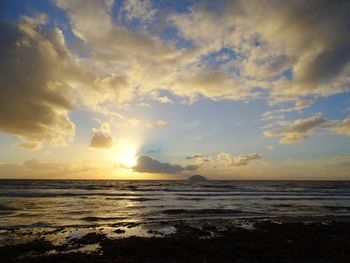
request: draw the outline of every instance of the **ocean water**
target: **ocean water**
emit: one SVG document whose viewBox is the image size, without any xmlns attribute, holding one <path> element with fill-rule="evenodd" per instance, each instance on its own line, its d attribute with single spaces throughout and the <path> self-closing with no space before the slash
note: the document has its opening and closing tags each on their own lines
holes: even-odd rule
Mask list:
<svg viewBox="0 0 350 263">
<path fill-rule="evenodd" d="M 123 222 L 138 222 L 145 223 L 182 219 L 235 218 L 267 218 L 290 217 L 326 216 L 350 216 L 350 181 L 209 181 L 201 182 L 179 181 L 125 181 L 53 180 L 0 180 L 0 229 L 46 227 L 84 226 Z"/>
</svg>

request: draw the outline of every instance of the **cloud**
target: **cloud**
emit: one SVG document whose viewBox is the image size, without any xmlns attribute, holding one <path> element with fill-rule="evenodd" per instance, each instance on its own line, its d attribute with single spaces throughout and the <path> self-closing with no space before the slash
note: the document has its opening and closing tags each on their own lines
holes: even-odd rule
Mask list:
<svg viewBox="0 0 350 263">
<path fill-rule="evenodd" d="M 172 104 L 175 102 L 167 96 L 161 96 L 159 92 L 157 91 L 152 91 L 150 94 L 153 100 L 155 100 L 162 104 Z"/>
<path fill-rule="evenodd" d="M 202 166 L 209 163 L 211 159 L 209 156 L 208 158 L 201 154 L 195 154 L 191 156 L 187 156 L 186 159 L 189 160 L 194 160 L 196 164 L 196 165 L 201 166 Z"/>
<path fill-rule="evenodd" d="M 132 97 L 131 88 L 125 78 L 112 72 L 108 74 L 99 72 L 88 67 L 85 62 L 67 49 L 63 32 L 57 28 L 49 28 L 44 25 L 47 19 L 42 14 L 36 17 L 21 17 L 17 23 L 10 23 L 0 19 L 0 53 L 1 57 L 0 68 L 0 87 L 1 91 L 0 102 L 0 130 L 13 135 L 21 141 L 15 145 L 19 148 L 32 150 L 39 149 L 45 141 L 51 146 L 60 146 L 67 145 L 73 138 L 75 134 L 75 126 L 68 114 L 77 107 L 92 109 L 97 111 L 106 112 L 101 105 L 106 101 L 121 102 Z"/>
<path fill-rule="evenodd" d="M 162 128 L 168 127 L 169 125 L 170 124 L 166 121 L 162 120 L 160 120 L 147 124 L 147 128 L 157 129 Z"/>
<path fill-rule="evenodd" d="M 275 119 L 283 120 L 285 117 L 284 113 L 296 112 L 300 112 L 301 110 L 309 107 L 314 103 L 314 99 L 303 99 L 297 98 L 299 99 L 295 100 L 293 105 L 291 107 L 290 105 L 282 108 L 276 109 L 271 110 L 263 113 L 261 116 L 264 121 Z"/>
<path fill-rule="evenodd" d="M 238 166 L 244 166 L 248 165 L 252 161 L 261 159 L 261 155 L 257 153 L 252 153 L 244 155 L 244 154 L 236 156 L 234 156 L 229 153 L 225 152 L 218 153 L 217 160 L 225 162 L 229 167 Z"/>
<path fill-rule="evenodd" d="M 203 155 L 199 154 L 194 154 L 194 155 L 186 157 L 186 159 L 190 160 L 195 159 L 199 159 L 205 157 Z"/>
<path fill-rule="evenodd" d="M 165 12 L 160 15 L 151 1 L 124 1 L 121 7 L 121 14 L 115 14 L 114 1 L 80 0 L 73 1 L 55 0 L 55 4 L 65 12 L 74 35 L 80 39 L 68 50 L 63 31 L 45 24 L 48 18 L 42 15 L 35 17 L 22 17 L 16 24 L 0 20 L 0 56 L 0 90 L 0 131 L 15 135 L 19 140 L 15 147 L 33 150 L 38 149 L 45 143 L 54 146 L 65 145 L 74 138 L 75 126 L 68 114 L 76 108 L 97 111 L 106 114 L 111 112 L 105 109 L 131 100 L 136 96 L 147 96 L 155 91 L 166 91 L 192 101 L 203 96 L 217 100 L 224 99 L 241 100 L 264 98 L 270 102 L 293 101 L 294 105 L 287 109 L 273 110 L 271 116 L 285 112 L 298 111 L 311 105 L 315 98 L 349 90 L 350 35 L 348 34 L 350 7 L 349 1 L 310 0 L 302 4 L 298 1 L 284 1 L 252 0 L 219 1 L 214 11 L 207 6 L 208 1 L 196 2 L 184 12 Z M 266 136 L 282 136 L 281 143 L 292 143 L 302 140 L 314 132 L 317 127 L 298 132 L 283 127 L 280 131 L 266 131 Z M 344 120 L 328 124 L 325 128 L 337 134 L 348 135 L 348 123 Z M 166 121 L 160 120 L 146 125 L 151 128 L 160 128 L 169 125 Z M 161 103 L 172 103 L 171 96 L 160 96 L 153 98 Z M 164 37 L 163 32 L 170 28 L 175 30 L 174 39 Z M 111 141 L 107 134 L 98 133 L 96 141 Z M 134 28 L 132 23 L 141 20 L 141 26 Z M 119 18 L 124 15 L 128 21 Z M 128 123 L 137 126 L 136 121 Z"/>
<path fill-rule="evenodd" d="M 218 161 L 223 163 L 227 166 L 229 167 L 240 166 L 245 166 L 249 165 L 249 163 L 255 160 L 259 160 L 261 159 L 261 155 L 257 153 L 242 154 L 235 156 L 227 152 L 222 152 L 218 154 L 217 153 L 216 159 L 212 157 L 205 157 L 204 155 L 200 154 L 195 154 L 191 156 L 186 157 L 187 160 L 193 160 L 198 167 L 200 167 L 204 165 L 213 164 L 214 164 L 214 168 L 216 168 L 218 163 L 217 164 Z"/>
<path fill-rule="evenodd" d="M 329 126 L 330 130 L 339 135 L 341 135 L 350 136 L 350 118 L 345 119 L 340 121 L 335 121 L 331 122 L 328 126 Z"/>
<path fill-rule="evenodd" d="M 251 26 L 255 27 L 264 42 L 263 46 L 267 46 L 268 53 L 275 57 L 282 53 L 287 59 L 287 65 L 281 69 L 290 69 L 292 74 L 290 81 L 285 81 L 277 82 L 274 92 L 296 95 L 307 94 L 329 94 L 343 91 L 347 89 L 348 81 L 345 76 L 348 74 L 348 69 L 350 57 L 350 37 L 346 32 L 349 25 L 350 3 L 342 0 L 334 1 L 320 0 L 322 1 L 308 1 L 302 4 L 297 1 L 292 1 L 285 3 L 282 1 L 256 1 L 242 2 L 243 7 L 248 14 L 247 17 L 251 17 Z M 251 12 L 255 12 L 253 16 L 248 16 Z"/>
<path fill-rule="evenodd" d="M 319 114 L 309 118 L 296 120 L 290 123 L 288 123 L 281 128 L 275 130 L 265 131 L 264 130 L 263 134 L 268 137 L 282 137 L 279 142 L 281 144 L 292 144 L 297 143 L 305 139 L 314 133 L 318 128 L 323 128 L 337 134 L 341 135 L 350 136 L 350 119 L 339 120 L 331 121 L 325 119 Z"/>
<path fill-rule="evenodd" d="M 164 69 L 168 70 L 167 67 L 167 61 L 172 64 L 172 59 L 182 54 L 171 45 L 167 44 L 158 37 L 151 36 L 148 32 L 142 30 L 138 31 L 132 31 L 113 21 L 111 6 L 106 4 L 106 1 L 90 1 L 78 0 L 73 2 L 61 0 L 55 0 L 56 4 L 68 14 L 72 25 L 73 32 L 84 41 L 84 46 L 89 50 L 93 50 L 92 55 L 86 58 L 90 67 L 105 73 L 117 72 L 121 76 L 126 77 L 132 86 L 148 86 L 148 82 L 157 83 L 163 82 L 155 77 L 158 76 L 164 78 Z M 130 6 L 131 3 L 133 7 L 138 4 L 136 1 L 125 2 L 125 6 Z M 146 87 L 154 90 L 156 88 Z M 145 5 L 146 1 L 140 5 Z"/>
<path fill-rule="evenodd" d="M 135 0 L 125 0 L 122 9 L 122 11 L 125 15 L 128 20 L 132 20 L 139 19 L 143 21 L 144 22 L 150 22 L 154 17 L 156 13 L 156 10 L 152 8 L 152 2 L 149 0 L 141 0 L 143 1 Z"/>
<path fill-rule="evenodd" d="M 315 129 L 327 123 L 328 122 L 319 115 L 315 115 L 307 119 L 296 120 L 289 125 L 276 130 L 266 131 L 263 134 L 268 137 L 274 137 L 278 136 L 282 137 L 279 142 L 281 144 L 293 144 L 301 141 L 308 137 L 313 133 Z"/>
<path fill-rule="evenodd" d="M 138 30 L 132 31 L 113 21 L 109 7 L 102 1 L 76 1 L 72 3 L 68 1 L 56 0 L 57 5 L 69 14 L 73 32 L 84 41 L 83 46 L 92 51 L 90 56 L 84 59 L 89 69 L 107 74 L 115 73 L 126 81 L 128 85 L 117 90 L 124 92 L 122 97 L 129 98 L 128 94 L 132 93 L 132 87 L 137 87 L 140 96 L 147 95 L 152 91 L 164 89 L 179 95 L 193 99 L 198 95 L 216 98 L 230 98 L 237 99 L 253 95 L 239 83 L 233 77 L 230 73 L 224 71 L 201 67 L 203 55 L 200 50 L 195 50 L 179 48 L 165 40 L 160 35 L 153 35 L 159 31 Z M 172 103 L 168 96 L 159 96 L 158 101 L 162 103 Z M 92 23 L 93 30 L 88 29 Z M 135 2 L 130 0 L 126 5 Z"/>
<path fill-rule="evenodd" d="M 113 138 L 110 134 L 103 132 L 100 131 L 95 133 L 94 134 L 89 145 L 90 147 L 95 148 L 110 148 L 112 147 L 114 142 Z"/>
<path fill-rule="evenodd" d="M 95 38 L 96 42 L 97 41 L 96 37 L 100 37 L 109 30 L 110 30 L 112 26 L 112 22 L 108 14 L 111 10 L 112 6 L 106 3 L 108 1 L 100 1 L 92 0 L 88 1 L 78 0 L 73 2 L 64 0 L 53 0 L 56 4 L 67 12 L 71 20 L 73 32 L 80 38 L 86 41 L 90 38 Z"/>
<path fill-rule="evenodd" d="M 297 110 L 298 111 L 303 109 L 306 108 L 310 107 L 314 102 L 314 100 L 312 99 L 297 99 L 299 100 L 295 101 L 295 110 Z"/>
<path fill-rule="evenodd" d="M 194 6 L 186 14 L 175 14 L 169 19 L 178 29 L 182 37 L 193 42 L 200 54 L 211 54 L 223 47 L 233 50 L 236 54 L 235 59 L 221 67 L 220 70 L 238 71 L 240 75 L 233 75 L 237 82 L 249 89 L 252 84 L 270 91 L 270 96 L 275 97 L 283 96 L 288 99 L 292 96 L 298 97 L 302 95 L 313 94 L 326 95 L 349 90 L 348 81 L 350 53 L 350 37 L 347 33 L 349 25 L 350 2 L 340 0 L 336 1 L 318 0 L 301 3 L 297 1 L 276 1 L 262 0 L 244 1 L 238 0 L 234 1 L 220 1 L 215 12 L 210 12 L 208 7 L 200 3 Z M 223 93 L 228 90 L 223 88 Z"/>
<path fill-rule="evenodd" d="M 111 134 L 110 127 L 108 123 L 102 123 L 100 129 L 93 129 L 93 136 L 89 145 L 89 147 L 96 148 L 111 148 L 114 144 L 114 138 Z"/>
<path fill-rule="evenodd" d="M 173 100 L 172 101 L 169 97 L 165 96 L 159 96 L 161 97 L 157 97 L 157 99 L 160 103 L 165 104 L 172 104 L 174 103 Z"/>
<path fill-rule="evenodd" d="M 248 89 L 238 83 L 233 76 L 226 72 L 219 70 L 204 69 L 202 70 L 194 69 L 189 73 L 185 73 L 172 82 L 170 89 L 175 93 L 182 96 L 193 98 L 200 95 L 214 99 L 222 99 L 224 98 L 238 100 L 254 96 L 254 94 L 251 94 Z"/>
<path fill-rule="evenodd" d="M 157 160 L 147 156 L 139 156 L 137 160 L 137 166 L 136 164 L 133 168 L 133 172 L 134 171 L 142 173 L 163 173 L 174 174 L 183 172 L 188 171 L 193 171 L 197 170 L 198 166 L 194 165 L 190 165 L 184 167 L 180 165 L 175 165 L 167 163 L 163 163 Z"/>
<path fill-rule="evenodd" d="M 22 141 L 16 145 L 20 148 L 34 150 L 40 148 L 43 142 L 47 141 L 52 146 L 58 146 L 63 145 L 72 140 L 75 132 L 75 126 L 67 115 L 74 108 L 74 100 L 72 89 L 65 83 L 66 63 L 69 59 L 69 55 L 64 45 L 64 40 L 61 31 L 57 29 L 47 32 L 41 32 L 40 25 L 46 21 L 42 15 L 37 18 L 23 18 L 18 24 L 14 24 L 0 20 L 0 54 L 1 58 L 0 65 L 0 88 L 1 92 L 0 101 L 0 131 L 12 134 Z"/>
<path fill-rule="evenodd" d="M 109 1 L 71 1 L 55 0 L 56 4 L 65 11 L 70 19 L 73 32 L 84 41 L 82 46 L 91 52 L 84 60 L 86 65 L 92 72 L 100 72 L 105 76 L 116 75 L 114 82 L 103 89 L 103 94 L 116 92 L 116 98 L 127 100 L 133 99 L 133 87 L 137 87 L 139 96 L 146 95 L 155 90 L 165 90 L 194 101 L 199 95 L 214 99 L 225 99 L 242 100 L 266 97 L 271 101 L 295 100 L 303 96 L 312 95 L 324 96 L 349 90 L 349 83 L 350 37 L 347 33 L 350 4 L 341 0 L 336 1 L 314 0 L 301 4 L 297 1 L 250 1 L 236 0 L 217 3 L 215 11 L 211 11 L 205 2 L 196 2 L 185 12 L 174 13 L 164 12 L 158 17 L 156 8 L 151 1 L 125 1 L 117 20 L 113 18 L 112 6 Z M 175 27 L 176 35 L 172 42 L 159 34 L 168 27 Z M 295 110 L 307 107 L 312 102 L 297 100 Z M 132 30 L 127 28 L 131 20 L 139 21 L 141 25 Z M 156 99 L 162 103 L 172 103 L 168 96 L 160 96 Z M 126 23 L 120 16 L 126 17 Z M 188 43 L 184 48 L 182 42 Z M 218 63 L 221 57 L 226 58 Z"/>
<path fill-rule="evenodd" d="M 29 151 L 33 151 L 37 150 L 41 148 L 42 144 L 40 141 L 35 141 L 26 140 L 19 142 L 15 144 L 15 148 L 29 150 Z"/>
<path fill-rule="evenodd" d="M 167 90 L 177 95 L 195 100 L 200 95 L 215 99 L 227 99 L 242 100 L 266 97 L 271 101 L 281 101 L 308 95 L 319 95 L 324 96 L 349 90 L 350 37 L 348 33 L 350 3 L 343 1 L 312 0 L 302 4 L 297 1 L 250 1 L 236 0 L 219 2 L 213 12 L 205 1 L 195 3 L 185 12 L 170 13 L 165 11 L 160 16 L 155 15 L 158 11 L 151 1 L 125 1 L 118 16 L 123 15 L 129 20 L 141 20 L 140 28 L 130 30 L 123 23 L 123 19 L 114 19 L 111 1 L 72 1 L 56 0 L 55 3 L 66 12 L 70 20 L 73 33 L 83 40 L 82 46 L 91 52 L 84 60 L 87 67 L 94 72 L 100 72 L 105 76 L 116 75 L 114 82 L 103 89 L 103 94 L 115 92 L 118 99 L 131 100 L 133 93 L 133 87 L 137 87 L 140 96 L 156 90 Z M 171 41 L 160 34 L 168 27 L 174 27 L 177 35 Z M 296 102 L 295 107 L 300 109 L 306 107 L 309 101 Z M 166 95 L 158 98 L 160 102 L 167 103 L 171 101 Z M 224 61 L 213 63 L 222 57 L 226 57 Z M 188 43 L 183 47 L 182 42 Z"/>
</svg>

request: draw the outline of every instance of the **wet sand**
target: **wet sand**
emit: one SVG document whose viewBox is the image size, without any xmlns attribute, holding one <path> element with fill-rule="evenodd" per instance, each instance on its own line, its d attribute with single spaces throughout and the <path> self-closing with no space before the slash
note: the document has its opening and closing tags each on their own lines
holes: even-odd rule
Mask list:
<svg viewBox="0 0 350 263">
<path fill-rule="evenodd" d="M 32 239 L 22 243 L 8 241 L 7 245 L 0 247 L 0 262 L 143 262 L 350 262 L 350 223 L 348 218 L 313 218 L 313 220 L 293 220 L 285 218 L 277 220 L 238 221 L 227 219 L 193 220 L 166 222 L 160 222 L 154 225 L 142 226 L 136 223 L 117 223 L 105 229 L 99 229 L 89 228 L 82 232 L 72 232 L 68 237 L 69 229 L 59 229 L 43 232 L 32 232 Z M 17 230 L 6 230 L 9 234 Z M 132 233 L 139 235 L 135 237 Z M 53 237 L 57 237 L 56 241 Z"/>
</svg>

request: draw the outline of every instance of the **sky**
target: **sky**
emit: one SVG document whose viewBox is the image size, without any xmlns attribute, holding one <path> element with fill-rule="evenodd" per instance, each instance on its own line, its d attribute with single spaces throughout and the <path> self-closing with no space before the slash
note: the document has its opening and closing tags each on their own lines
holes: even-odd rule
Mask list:
<svg viewBox="0 0 350 263">
<path fill-rule="evenodd" d="M 201 174 L 211 179 L 350 180 L 350 2 L 345 0 L 246 0 L 191 1 L 161 0 L 2 0 L 0 7 L 0 178 L 87 179 L 185 179 L 192 174 Z"/>
</svg>

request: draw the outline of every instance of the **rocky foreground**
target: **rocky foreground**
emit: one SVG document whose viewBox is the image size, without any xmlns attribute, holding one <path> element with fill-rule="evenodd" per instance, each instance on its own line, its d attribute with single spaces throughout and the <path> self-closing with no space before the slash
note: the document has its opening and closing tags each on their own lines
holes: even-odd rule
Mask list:
<svg viewBox="0 0 350 263">
<path fill-rule="evenodd" d="M 133 236 L 125 238 L 110 239 L 106 235 L 93 232 L 82 237 L 70 240 L 67 244 L 56 245 L 42 238 L 37 239 L 28 243 L 15 245 L 7 245 L 0 248 L 0 262 L 72 262 L 76 263 L 83 262 L 350 262 L 350 223 L 333 221 L 328 223 L 320 222 L 307 224 L 294 222 L 284 223 L 261 222 L 255 223 L 251 229 L 234 226 L 223 226 L 214 221 L 195 225 L 179 221 L 175 225 L 177 232 L 161 237 L 155 233 L 155 237 L 137 237 Z M 91 247 L 85 251 L 81 248 Z"/>
</svg>

